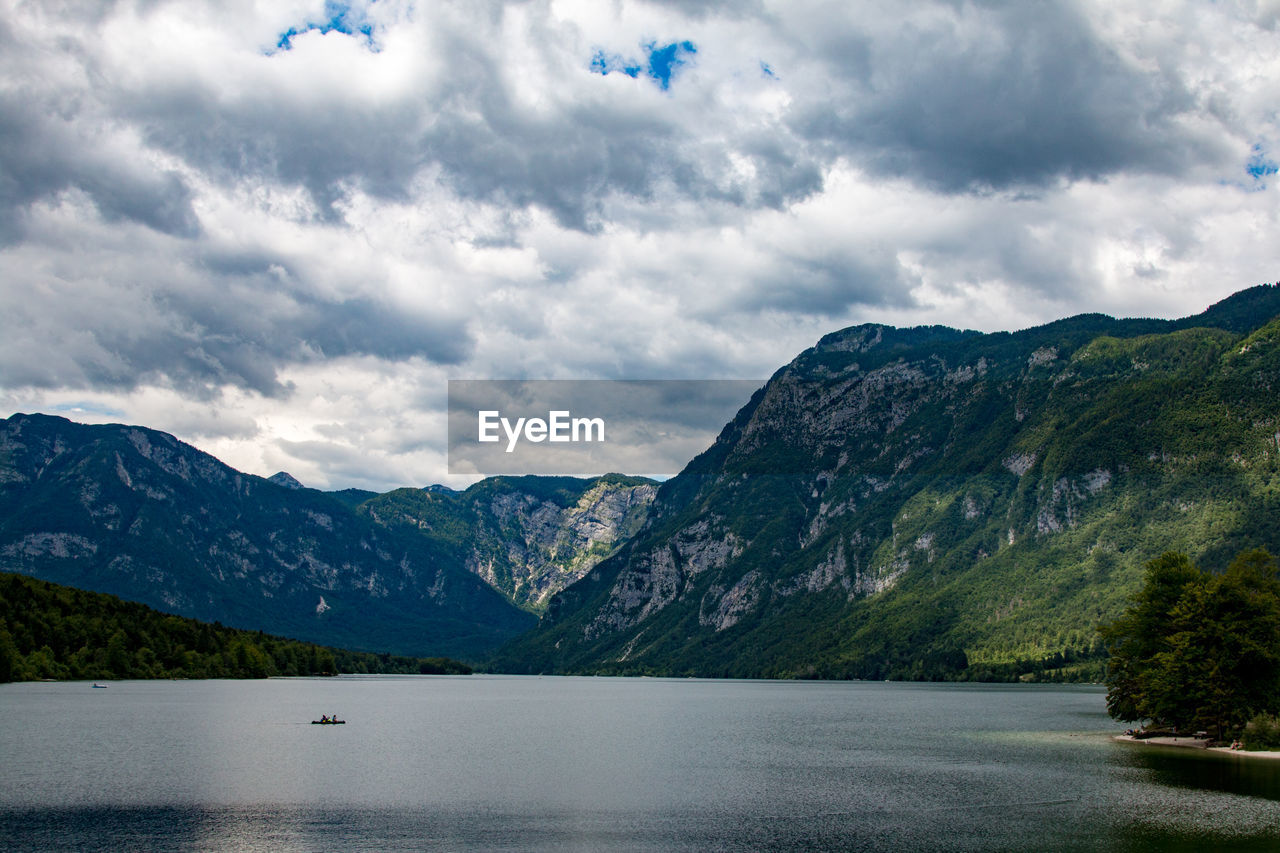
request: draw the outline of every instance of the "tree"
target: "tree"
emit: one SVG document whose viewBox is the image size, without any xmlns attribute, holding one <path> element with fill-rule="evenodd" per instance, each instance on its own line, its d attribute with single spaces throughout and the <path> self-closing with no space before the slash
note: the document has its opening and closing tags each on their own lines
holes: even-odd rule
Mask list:
<svg viewBox="0 0 1280 853">
<path fill-rule="evenodd" d="M 0 683 L 12 681 L 21 664 L 21 656 L 4 620 L 0 619 Z"/>
<path fill-rule="evenodd" d="M 1188 588 L 1204 582 L 1205 577 L 1186 555 L 1170 552 L 1147 563 L 1144 585 L 1134 596 L 1134 603 L 1121 617 L 1099 629 L 1110 652 L 1107 679 L 1108 688 L 1107 707 L 1112 717 L 1124 721 L 1149 720 L 1148 677 L 1154 658 L 1168 647 L 1167 628 L 1173 610 Z"/>
<path fill-rule="evenodd" d="M 125 678 L 131 675 L 131 665 L 128 640 L 127 636 L 122 629 L 117 629 L 110 637 L 107 644 L 107 653 L 106 664 L 112 676 L 118 678 Z"/>
<path fill-rule="evenodd" d="M 468 671 L 462 663 L 440 659 L 425 660 L 329 649 L 257 632 L 230 629 L 154 612 L 142 605 L 0 571 L 0 682 L 41 678 L 265 677 L 277 674 L 314 674 L 344 671 L 417 673 L 419 665 L 446 665 L 448 673 Z"/>
<path fill-rule="evenodd" d="M 1266 551 L 1256 550 L 1240 553 L 1223 574 L 1216 576 L 1200 571 L 1182 554 L 1166 554 L 1147 565 L 1147 576 L 1132 605 L 1120 618 L 1100 629 L 1111 653 L 1108 669 L 1108 710 L 1114 718 L 1127 721 L 1149 720 L 1186 729 L 1213 730 L 1218 738 L 1239 730 L 1253 715 L 1280 709 L 1280 588 L 1276 561 Z"/>
</svg>

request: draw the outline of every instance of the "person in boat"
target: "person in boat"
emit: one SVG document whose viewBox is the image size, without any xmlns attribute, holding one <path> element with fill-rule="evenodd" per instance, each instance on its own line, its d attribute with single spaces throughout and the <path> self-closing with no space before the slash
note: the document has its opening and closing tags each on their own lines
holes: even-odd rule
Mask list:
<svg viewBox="0 0 1280 853">
<path fill-rule="evenodd" d="M 323 723 L 328 723 L 330 718 L 326 715 L 322 715 L 320 722 Z"/>
</svg>

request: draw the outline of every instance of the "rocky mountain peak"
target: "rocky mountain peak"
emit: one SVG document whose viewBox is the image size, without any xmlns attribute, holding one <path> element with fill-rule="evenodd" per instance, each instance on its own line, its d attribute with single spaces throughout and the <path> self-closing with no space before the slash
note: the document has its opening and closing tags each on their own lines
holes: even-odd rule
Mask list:
<svg viewBox="0 0 1280 853">
<path fill-rule="evenodd" d="M 280 471 L 267 478 L 268 481 L 288 489 L 300 489 L 305 488 L 301 482 L 285 471 Z"/>
</svg>

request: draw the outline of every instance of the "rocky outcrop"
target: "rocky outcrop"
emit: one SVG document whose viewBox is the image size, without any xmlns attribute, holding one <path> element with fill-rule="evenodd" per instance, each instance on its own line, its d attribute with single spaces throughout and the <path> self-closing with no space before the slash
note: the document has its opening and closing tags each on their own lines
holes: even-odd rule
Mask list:
<svg viewBox="0 0 1280 853">
<path fill-rule="evenodd" d="M 541 611 L 550 597 L 583 576 L 641 527 L 656 493 L 656 483 L 640 478 L 611 475 L 592 479 L 531 477 L 489 478 L 462 492 L 441 489 L 399 490 L 367 501 L 360 510 L 385 526 L 410 530 L 458 555 L 461 564 L 524 608 Z"/>
<path fill-rule="evenodd" d="M 268 478 L 268 481 L 288 489 L 299 489 L 304 488 L 303 484 L 287 472 L 281 471 Z"/>
</svg>

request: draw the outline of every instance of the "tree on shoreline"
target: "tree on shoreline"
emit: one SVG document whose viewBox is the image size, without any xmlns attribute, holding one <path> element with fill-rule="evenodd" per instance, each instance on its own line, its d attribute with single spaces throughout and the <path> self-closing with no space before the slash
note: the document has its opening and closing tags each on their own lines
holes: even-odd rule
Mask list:
<svg viewBox="0 0 1280 853">
<path fill-rule="evenodd" d="M 472 670 L 464 664 L 443 658 L 415 658 L 329 648 L 254 631 L 234 629 L 158 612 L 141 604 L 0 571 L 0 682 L 48 679 L 197 678 L 253 678 L 351 673 L 466 674 Z"/>
<path fill-rule="evenodd" d="M 1221 576 L 1198 569 L 1185 554 L 1167 553 L 1148 563 L 1145 582 L 1122 617 L 1099 628 L 1109 650 L 1107 707 L 1112 717 L 1124 721 L 1148 721 L 1186 731 L 1211 730 L 1219 740 L 1239 732 L 1253 715 L 1280 711 L 1280 586 L 1276 560 L 1264 550 L 1251 550 L 1239 554 Z"/>
</svg>

